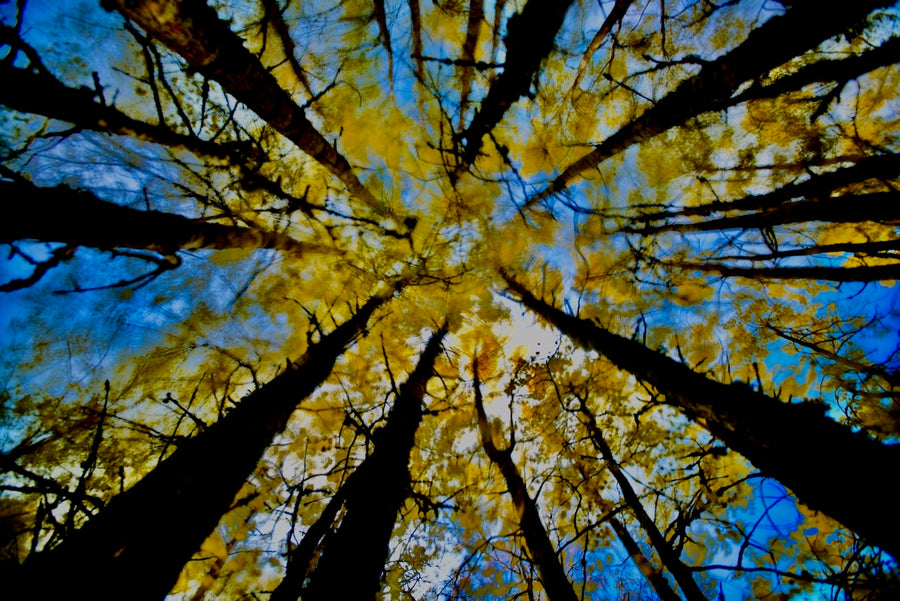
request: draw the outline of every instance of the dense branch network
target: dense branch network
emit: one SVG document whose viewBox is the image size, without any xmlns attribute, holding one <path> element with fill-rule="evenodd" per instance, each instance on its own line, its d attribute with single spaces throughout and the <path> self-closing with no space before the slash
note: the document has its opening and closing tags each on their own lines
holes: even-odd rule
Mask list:
<svg viewBox="0 0 900 601">
<path fill-rule="evenodd" d="M 726 579 L 740 597 L 899 592 L 900 529 L 889 470 L 900 463 L 896 282 L 900 280 L 897 122 L 898 15 L 888 0 L 764 2 L 505 2 L 211 3 L 201 0 L 108 0 L 87 18 L 19 1 L 0 14 L 0 193 L 7 204 L 0 242 L 9 252 L 0 293 L 10 300 L 0 392 L 0 577 L 14 596 L 160 599 L 164 596 L 291 599 L 460 598 L 633 598 L 651 588 L 660 599 L 714 599 Z M 153 271 L 90 289 L 77 284 L 138 260 Z M 77 29 L 109 32 L 109 41 L 75 60 L 68 47 L 86 49 Z M 62 282 L 82 295 L 43 294 Z M 509 409 L 506 421 L 490 419 L 500 403 Z M 731 375 L 752 373 L 749 386 Z"/>
</svg>

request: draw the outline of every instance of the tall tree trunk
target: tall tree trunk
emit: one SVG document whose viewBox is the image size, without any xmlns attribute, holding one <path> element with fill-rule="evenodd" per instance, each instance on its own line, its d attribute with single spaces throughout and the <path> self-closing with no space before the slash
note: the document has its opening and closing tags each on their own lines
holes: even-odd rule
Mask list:
<svg viewBox="0 0 900 601">
<path fill-rule="evenodd" d="M 577 601 L 578 598 L 543 524 L 535 501 L 530 497 L 525 483 L 511 457 L 514 443 L 501 451 L 495 445 L 488 420 L 484 408 L 476 359 L 473 363 L 474 385 L 474 399 L 479 430 L 482 444 L 490 460 L 498 467 L 506 482 L 508 490 L 518 514 L 520 526 L 533 561 L 537 568 L 539 577 L 550 601 Z"/>
<path fill-rule="evenodd" d="M 311 87 L 305 72 L 302 66 L 296 56 L 296 45 L 292 37 L 288 26 L 284 18 L 283 10 L 279 4 L 279 0 L 261 0 L 266 13 L 266 18 L 271 25 L 282 45 L 286 59 L 299 83 L 302 85 L 311 98 L 315 95 Z"/>
<path fill-rule="evenodd" d="M 816 83 L 834 82 L 839 84 L 822 99 L 826 105 L 839 94 L 844 85 L 848 82 L 880 68 L 900 62 L 900 37 L 894 36 L 878 46 L 870 48 L 858 54 L 832 60 L 823 60 L 801 67 L 789 75 L 780 77 L 773 82 L 764 84 L 758 80 L 745 91 L 736 96 L 735 101 L 740 102 L 758 98 L 774 98 L 782 94 L 797 90 L 809 84 Z M 815 112 L 823 112 L 825 107 L 822 107 Z"/>
<path fill-rule="evenodd" d="M 897 223 L 900 219 L 900 195 L 896 192 L 874 192 L 866 194 L 852 194 L 830 197 L 811 197 L 740 215 L 723 217 L 698 221 L 621 228 L 621 232 L 647 235 L 670 231 L 685 232 L 697 232 L 722 231 L 736 229 L 763 229 L 788 224 L 808 222 L 849 223 L 858 223 L 867 221 Z"/>
<path fill-rule="evenodd" d="M 612 31 L 613 28 L 620 24 L 633 0 L 615 0 L 615 4 L 596 33 L 591 40 L 581 59 L 577 68 L 576 73 L 570 88 L 570 93 L 573 94 L 577 92 L 580 84 L 588 67 L 592 61 L 594 55 Z"/>
<path fill-rule="evenodd" d="M 873 179 L 895 179 L 900 173 L 900 154 L 889 153 L 859 159 L 853 165 L 813 176 L 804 181 L 779 187 L 765 193 L 745 196 L 729 202 L 718 201 L 694 206 L 685 206 L 673 211 L 666 210 L 634 216 L 630 221 L 647 223 L 693 216 L 703 216 L 734 211 L 764 211 L 784 205 L 794 199 L 805 198 L 829 198 L 836 189 Z M 640 226 L 634 225 L 635 230 Z"/>
<path fill-rule="evenodd" d="M 690 568 L 683 563 L 671 545 L 665 538 L 643 506 L 638 496 L 624 472 L 614 456 L 594 416 L 582 400 L 579 409 L 591 440 L 595 447 L 601 454 L 618 485 L 625 501 L 645 532 L 663 564 L 675 579 L 685 597 L 691 601 L 707 601 L 707 598 L 695 581 Z M 610 521 L 615 531 L 622 536 L 615 523 Z"/>
<path fill-rule="evenodd" d="M 851 253 L 861 258 L 897 258 L 895 251 L 900 250 L 900 239 L 873 242 L 854 242 L 814 245 L 798 248 L 779 249 L 773 252 L 753 254 L 718 255 L 714 258 L 718 261 L 748 261 L 753 262 L 770 261 L 774 259 L 832 253 Z"/>
<path fill-rule="evenodd" d="M 289 552 L 284 576 L 279 584 L 269 597 L 269 601 L 297 601 L 304 582 L 312 566 L 313 560 L 322 540 L 330 531 L 356 480 L 359 469 L 350 475 L 342 487 L 331 498 L 317 519 L 309 528 L 299 543 Z"/>
<path fill-rule="evenodd" d="M 629 555 L 641 573 L 649 583 L 662 601 L 682 601 L 677 593 L 673 590 L 660 569 L 655 567 L 644 554 L 625 526 L 614 515 L 608 517 L 608 521 Z"/>
<path fill-rule="evenodd" d="M 421 355 L 416 367 L 399 390 L 398 397 L 389 414 L 386 425 L 374 432 L 374 449 L 345 484 L 351 487 L 346 496 L 346 512 L 337 530 L 327 537 L 320 559 L 309 577 L 309 583 L 302 592 L 303 601 L 343 599 L 352 600 L 375 599 L 379 591 L 382 572 L 389 556 L 389 543 L 396 520 L 411 485 L 409 466 L 410 455 L 423 414 L 423 399 L 447 330 L 446 324 L 432 336 Z M 282 595 L 277 591 L 279 599 L 297 599 L 295 589 Z"/>
<path fill-rule="evenodd" d="M 364 331 L 371 315 L 398 291 L 399 283 L 370 298 L 352 317 L 307 349 L 302 359 L 262 387 L 248 395 L 235 409 L 183 445 L 129 490 L 117 496 L 82 528 L 55 549 L 32 557 L 15 575 L 22 577 L 3 586 L 21 594 L 19 598 L 162 599 L 174 585 L 181 570 L 226 513 L 239 490 L 276 434 L 283 430 L 296 407 L 326 379 L 345 348 Z"/>
<path fill-rule="evenodd" d="M 373 15 L 379 27 L 379 36 L 381 39 L 382 45 L 388 57 L 388 77 L 390 90 L 394 90 L 393 58 L 393 54 L 390 31 L 387 21 L 387 17 L 384 0 L 373 0 Z"/>
<path fill-rule="evenodd" d="M 7 199 L 6 216 L 0 225 L 0 244 L 21 240 L 34 240 L 44 242 L 58 242 L 107 250 L 122 248 L 149 250 L 169 256 L 180 250 L 201 249 L 274 249 L 300 254 L 325 248 L 298 241 L 282 233 L 197 221 L 180 215 L 156 211 L 138 210 L 102 200 L 90 192 L 77 190 L 62 185 L 51 188 L 39 187 L 27 182 L 0 182 L 0 195 Z"/>
<path fill-rule="evenodd" d="M 573 0 L 528 0 L 522 11 L 509 18 L 505 40 L 506 56 L 503 72 L 493 83 L 469 125 L 459 136 L 464 142 L 460 168 L 473 164 L 481 148 L 483 136 L 490 132 L 501 120 L 510 106 L 520 98 L 529 94 L 531 84 L 542 62 L 552 49 L 555 38 L 561 27 L 567 10 Z"/>
<path fill-rule="evenodd" d="M 475 54 L 482 22 L 484 18 L 483 0 L 469 0 L 468 15 L 466 34 L 461 51 L 460 60 L 460 100 L 458 113 L 460 130 L 464 129 L 464 121 L 469 103 L 473 76 L 474 78 L 474 66 Z"/>
<path fill-rule="evenodd" d="M 820 265 L 789 267 L 740 267 L 715 263 L 675 262 L 661 262 L 662 265 L 675 268 L 716 274 L 725 277 L 742 277 L 752 279 L 814 280 L 847 282 L 900 281 L 900 262 L 875 265 L 861 265 L 849 267 L 835 267 Z"/>
<path fill-rule="evenodd" d="M 306 118 L 304 111 L 279 84 L 270 71 L 244 46 L 242 41 L 204 0 L 110 0 L 107 4 L 111 5 L 157 40 L 179 55 L 201 74 L 220 84 L 224 91 L 243 103 L 342 182 L 353 196 L 381 213 L 382 205 L 362 184 L 347 161 Z"/>
<path fill-rule="evenodd" d="M 177 133 L 164 124 L 153 125 L 130 117 L 113 106 L 100 103 L 96 99 L 96 92 L 85 88 L 76 88 L 65 85 L 48 72 L 37 68 L 19 68 L 11 61 L 0 61 L 0 79 L 5 83 L 0 88 L 0 104 L 18 111 L 38 115 L 71 123 L 83 129 L 126 136 L 174 148 L 185 148 L 198 155 L 227 161 L 239 166 L 243 161 L 240 155 L 251 151 L 250 144 L 243 142 L 234 142 L 221 144 L 204 140 L 196 136 Z M 0 40 L 15 43 L 11 33 L 0 28 Z"/>
<path fill-rule="evenodd" d="M 772 398 L 741 383 L 722 384 L 695 372 L 688 367 L 633 340 L 614 334 L 591 321 L 574 317 L 536 297 L 525 287 L 506 273 L 501 273 L 507 284 L 526 306 L 581 346 L 597 351 L 619 368 L 654 387 L 673 405 L 747 459 L 765 475 L 775 478 L 787 487 L 810 509 L 821 511 L 856 532 L 868 542 L 900 558 L 900 519 L 896 517 L 897 494 L 890 474 L 900 463 L 900 446 L 882 444 L 828 418 L 822 407 L 810 404 L 791 404 Z"/>
<path fill-rule="evenodd" d="M 733 94 L 743 83 L 764 76 L 773 69 L 853 26 L 874 10 L 893 4 L 892 0 L 860 0 L 851 4 L 836 1 L 795 0 L 784 15 L 774 17 L 753 31 L 742 44 L 714 60 L 703 63 L 700 72 L 680 83 L 677 88 L 655 103 L 641 115 L 607 138 L 593 150 L 568 166 L 544 189 L 527 200 L 524 208 L 530 207 L 553 194 L 559 193 L 584 172 L 595 169 L 600 163 L 622 152 L 631 145 L 648 140 L 703 113 L 722 110 L 740 101 Z"/>
</svg>

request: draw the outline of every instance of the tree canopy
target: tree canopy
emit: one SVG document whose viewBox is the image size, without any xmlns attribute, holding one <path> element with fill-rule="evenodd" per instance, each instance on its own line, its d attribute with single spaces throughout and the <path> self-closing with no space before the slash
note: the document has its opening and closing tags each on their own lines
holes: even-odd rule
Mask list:
<svg viewBox="0 0 900 601">
<path fill-rule="evenodd" d="M 21 0 L 0 4 L 0 186 L 7 214 L 0 224 L 0 590 L 13 598 L 330 599 L 891 599 L 900 594 L 900 524 L 896 490 L 900 458 L 900 14 L 889 0 L 599 0 L 326 0 L 300 3 L 287 0 Z"/>
</svg>

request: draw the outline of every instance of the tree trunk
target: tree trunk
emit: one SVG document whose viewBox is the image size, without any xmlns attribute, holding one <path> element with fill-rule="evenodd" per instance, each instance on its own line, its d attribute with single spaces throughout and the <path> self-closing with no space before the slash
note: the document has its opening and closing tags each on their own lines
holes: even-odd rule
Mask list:
<svg viewBox="0 0 900 601">
<path fill-rule="evenodd" d="M 204 0 L 111 0 L 108 4 L 115 6 L 125 17 L 140 26 L 151 36 L 179 55 L 201 74 L 219 83 L 226 92 L 247 106 L 279 132 L 319 163 L 344 184 L 352 195 L 374 209 L 379 209 L 381 205 L 359 180 L 347 160 L 317 131 L 306 117 L 302 108 L 295 103 L 288 92 L 281 88 L 272 73 L 244 46 L 242 41 Z"/>
<path fill-rule="evenodd" d="M 537 568 L 539 577 L 550 601 L 577 601 L 578 599 L 543 524 L 536 504 L 527 491 L 527 487 L 511 457 L 512 445 L 502 451 L 495 446 L 484 408 L 476 360 L 473 364 L 475 404 L 479 430 L 482 444 L 490 460 L 498 467 L 506 482 L 508 490 L 519 516 L 519 522 L 530 554 Z"/>
<path fill-rule="evenodd" d="M 675 268 L 716 274 L 725 277 L 742 277 L 751 279 L 816 280 L 842 282 L 859 282 L 892 281 L 900 280 L 900 262 L 876 265 L 864 265 L 849 267 L 834 267 L 821 265 L 790 267 L 741 267 L 712 263 L 676 262 L 661 262 L 661 264 Z"/>
<path fill-rule="evenodd" d="M 469 104 L 472 85 L 472 80 L 474 76 L 474 67 L 475 55 L 479 34 L 484 17 L 483 0 L 469 0 L 466 33 L 460 55 L 460 85 L 459 120 L 458 128 L 462 130 L 465 124 L 466 112 Z"/>
<path fill-rule="evenodd" d="M 217 525 L 276 434 L 283 430 L 298 404 L 327 379 L 337 358 L 364 329 L 374 311 L 390 299 L 399 286 L 394 286 L 368 300 L 355 315 L 309 348 L 302 359 L 265 385 L 248 395 L 232 412 L 185 443 L 132 488 L 114 498 L 100 513 L 55 549 L 35 556 L 18 571 L 21 578 L 11 588 L 30 598 L 142 599 L 161 600 L 171 589 L 183 567 Z"/>
<path fill-rule="evenodd" d="M 896 192 L 876 192 L 867 194 L 853 194 L 831 197 L 812 197 L 745 214 L 691 222 L 670 223 L 653 226 L 626 227 L 619 230 L 625 233 L 634 233 L 648 235 L 671 231 L 682 232 L 698 232 L 721 231 L 737 229 L 760 229 L 795 223 L 812 222 L 844 223 L 877 222 L 897 223 L 900 219 L 900 195 Z"/>
<path fill-rule="evenodd" d="M 897 494 L 890 474 L 900 463 L 900 446 L 882 444 L 828 418 L 821 406 L 782 402 L 754 390 L 742 383 L 722 384 L 693 371 L 686 366 L 635 341 L 615 334 L 590 321 L 571 316 L 535 297 L 529 290 L 506 274 L 501 273 L 511 290 L 519 296 L 522 303 L 580 345 L 598 352 L 619 368 L 654 387 L 673 405 L 747 459 L 764 474 L 781 482 L 812 510 L 821 511 L 856 532 L 868 542 L 900 558 L 900 520 L 896 516 Z"/>
<path fill-rule="evenodd" d="M 626 504 L 631 510 L 644 530 L 666 569 L 672 574 L 685 597 L 691 601 L 707 601 L 707 598 L 695 581 L 689 567 L 684 564 L 646 511 L 627 477 L 616 460 L 599 427 L 594 416 L 582 401 L 579 411 L 583 416 L 591 441 L 601 454 L 618 485 Z M 615 523 L 611 522 L 618 535 L 622 535 Z"/>
<path fill-rule="evenodd" d="M 0 88 L 0 104 L 24 113 L 34 114 L 71 123 L 84 129 L 126 136 L 175 148 L 184 148 L 198 155 L 228 161 L 236 165 L 241 165 L 240 153 L 248 151 L 248 144 L 239 142 L 221 144 L 203 140 L 196 136 L 177 133 L 163 124 L 153 125 L 131 118 L 114 107 L 96 102 L 94 91 L 84 88 L 72 88 L 55 79 L 51 74 L 36 69 L 15 67 L 12 61 L 0 61 L 0 79 L 5 83 Z"/>
<path fill-rule="evenodd" d="M 610 516 L 608 520 L 611 526 L 633 561 L 641 573 L 647 580 L 662 601 L 681 601 L 681 599 L 673 589 L 660 570 L 653 566 L 623 524 L 614 516 Z"/>
<path fill-rule="evenodd" d="M 612 31 L 614 27 L 620 24 L 633 0 L 615 0 L 615 4 L 598 30 L 592 38 L 578 65 L 573 82 L 570 89 L 572 94 L 577 93 L 580 84 L 588 67 L 592 61 L 594 55 Z"/>
<path fill-rule="evenodd" d="M 344 599 L 353 600 L 375 599 L 380 589 L 381 575 L 390 553 L 389 543 L 396 520 L 411 485 L 409 462 L 417 430 L 423 416 L 423 399 L 447 330 L 446 324 L 432 336 L 419 359 L 417 366 L 402 386 L 385 426 L 374 433 L 374 449 L 346 483 L 351 487 L 346 496 L 346 512 L 337 530 L 327 537 L 320 559 L 309 577 L 309 583 L 302 593 L 303 601 Z M 278 599 L 296 599 L 296 594 L 278 593 Z"/>
<path fill-rule="evenodd" d="M 690 216 L 708 216 L 714 213 L 721 213 L 733 211 L 762 211 L 783 205 L 793 199 L 814 197 L 827 198 L 837 189 L 871 179 L 895 179 L 900 173 L 900 154 L 890 153 L 860 159 L 851 166 L 816 175 L 804 181 L 779 187 L 765 193 L 747 196 L 728 202 L 719 201 L 695 206 L 683 207 L 674 211 L 662 211 L 635 216 L 632 221 L 646 223 Z"/>
<path fill-rule="evenodd" d="M 817 46 L 822 42 L 846 30 L 867 16 L 870 12 L 893 4 L 893 0 L 860 0 L 851 4 L 836 1 L 795 0 L 784 15 L 774 17 L 753 31 L 742 44 L 714 60 L 705 62 L 698 74 L 684 81 L 674 90 L 655 103 L 642 114 L 602 142 L 592 151 L 567 167 L 543 190 L 526 201 L 525 209 L 554 194 L 559 193 L 584 172 L 595 169 L 601 162 L 618 154 L 634 144 L 648 140 L 703 113 L 722 110 L 739 102 L 733 95 L 742 83 L 767 75 L 770 70 Z"/>
<path fill-rule="evenodd" d="M 198 221 L 180 215 L 154 211 L 137 210 L 102 200 L 90 192 L 75 190 L 62 185 L 51 188 L 39 187 L 29 183 L 0 181 L 0 195 L 8 199 L 5 219 L 0 224 L 0 243 L 9 243 L 18 240 L 34 240 L 42 242 L 58 242 L 107 250 L 122 248 L 149 250 L 170 256 L 180 250 L 203 249 L 273 249 L 300 254 L 325 248 L 298 241 L 284 234 L 228 225 Z"/>
<path fill-rule="evenodd" d="M 791 248 L 768 253 L 737 255 L 718 255 L 715 260 L 724 261 L 749 261 L 753 262 L 768 261 L 783 258 L 834 253 L 850 253 L 861 258 L 898 258 L 894 251 L 900 251 L 900 239 L 875 242 L 863 242 L 857 243 L 851 242 L 809 246 L 798 248 Z"/>
<path fill-rule="evenodd" d="M 312 566 L 315 555 L 323 538 L 329 533 L 355 482 L 359 469 L 350 475 L 345 483 L 332 497 L 326 505 L 319 517 L 309 528 L 299 543 L 289 552 L 284 576 L 279 584 L 269 597 L 269 601 L 297 601 L 304 582 Z"/>
<path fill-rule="evenodd" d="M 738 95 L 735 100 L 739 102 L 760 98 L 772 98 L 796 90 L 813 83 L 834 82 L 838 83 L 837 94 L 846 83 L 874 70 L 900 62 L 900 37 L 892 37 L 879 46 L 864 51 L 859 54 L 840 59 L 819 61 L 800 68 L 793 73 L 779 78 L 772 83 L 765 85 L 754 84 L 746 91 Z M 824 97 L 829 98 L 830 93 Z"/>
<path fill-rule="evenodd" d="M 567 10 L 573 0 L 529 0 L 521 11 L 508 20 L 505 40 L 506 56 L 503 72 L 493 83 L 468 127 L 459 136 L 465 144 L 462 156 L 462 168 L 474 163 L 482 146 L 482 138 L 498 124 L 509 107 L 520 98 L 529 94 L 532 82 L 542 62 L 552 49 L 555 38 L 562 25 Z"/>
</svg>

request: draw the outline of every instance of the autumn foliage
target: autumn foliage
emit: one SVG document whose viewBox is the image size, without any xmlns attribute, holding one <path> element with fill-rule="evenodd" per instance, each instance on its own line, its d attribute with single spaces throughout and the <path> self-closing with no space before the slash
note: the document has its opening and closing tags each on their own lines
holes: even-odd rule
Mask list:
<svg viewBox="0 0 900 601">
<path fill-rule="evenodd" d="M 895 488 L 900 462 L 900 69 L 900 15 L 893 1 L 651 0 L 367 0 L 363 1 L 23 0 L 0 5 L 0 190 L 7 210 L 0 224 L 0 598 L 178 599 L 764 599 L 893 599 L 900 593 L 900 531 Z"/>
</svg>

